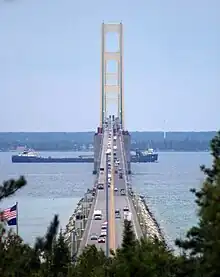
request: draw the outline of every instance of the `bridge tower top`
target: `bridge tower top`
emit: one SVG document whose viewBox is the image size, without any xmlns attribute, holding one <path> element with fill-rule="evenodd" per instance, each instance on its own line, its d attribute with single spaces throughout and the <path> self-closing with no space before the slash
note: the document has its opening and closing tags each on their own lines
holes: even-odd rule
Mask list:
<svg viewBox="0 0 220 277">
<path fill-rule="evenodd" d="M 108 114 L 108 110 L 109 104 L 113 102 L 116 106 L 117 114 L 114 115 L 119 118 L 120 124 L 124 130 L 124 97 L 123 74 L 123 23 L 111 23 L 107 24 L 103 23 L 101 31 L 101 82 L 100 103 L 101 101 L 100 110 L 100 127 L 102 127 L 106 119 L 110 114 Z M 107 46 L 107 33 L 116 33 L 118 40 L 118 49 L 115 51 L 109 51 L 106 46 Z M 112 61 L 116 62 L 116 71 L 109 71 L 108 63 Z"/>
</svg>

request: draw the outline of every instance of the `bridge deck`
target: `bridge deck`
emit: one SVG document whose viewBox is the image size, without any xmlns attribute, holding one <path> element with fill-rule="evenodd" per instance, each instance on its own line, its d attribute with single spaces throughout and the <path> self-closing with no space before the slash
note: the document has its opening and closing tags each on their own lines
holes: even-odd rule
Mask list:
<svg viewBox="0 0 220 277">
<path fill-rule="evenodd" d="M 117 134 L 117 140 L 115 141 L 111 137 L 111 142 L 109 142 L 109 131 L 105 130 L 103 138 L 103 142 L 100 166 L 100 168 L 104 168 L 104 172 L 99 174 L 98 183 L 104 184 L 104 189 L 97 189 L 97 193 L 90 212 L 84 233 L 82 239 L 80 246 L 79 254 L 85 246 L 89 244 L 95 244 L 98 248 L 100 247 L 105 251 L 106 247 L 106 243 L 99 243 L 95 240 L 91 240 L 91 236 L 94 234 L 98 236 L 101 234 L 101 228 L 102 224 L 106 221 L 106 189 L 108 189 L 109 209 L 109 247 L 114 250 L 121 246 L 122 240 L 124 220 L 123 212 L 123 208 L 127 206 L 132 214 L 131 218 L 133 225 L 134 231 L 137 238 L 140 238 L 142 234 L 141 230 L 133 204 L 127 192 L 127 178 L 125 166 L 124 152 L 121 134 Z M 111 186 L 106 185 L 106 170 L 110 171 L 110 170 L 106 168 L 106 154 L 107 148 L 108 143 L 111 143 L 111 160 L 109 160 L 110 165 L 111 163 Z M 114 165 L 113 150 L 113 146 L 117 146 L 116 156 L 120 163 L 119 166 L 123 175 L 122 179 L 119 178 L 119 172 L 115 174 Z M 93 215 L 95 210 L 102 210 L 102 220 L 94 220 Z M 115 209 L 119 209 L 121 213 L 121 218 L 115 218 Z M 120 190 L 124 189 L 127 195 L 120 195 Z M 118 190 L 114 191 L 116 187 Z"/>
</svg>

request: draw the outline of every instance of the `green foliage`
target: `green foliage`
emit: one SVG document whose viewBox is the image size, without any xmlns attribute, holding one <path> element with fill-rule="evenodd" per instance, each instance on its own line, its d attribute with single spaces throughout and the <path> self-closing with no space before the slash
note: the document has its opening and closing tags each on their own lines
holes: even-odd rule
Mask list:
<svg viewBox="0 0 220 277">
<path fill-rule="evenodd" d="M 194 276 L 201 276 L 212 277 L 220 275 L 220 265 L 219 261 L 220 257 L 220 132 L 218 132 L 211 142 L 211 154 L 213 158 L 212 168 L 206 168 L 205 166 L 201 166 L 201 170 L 205 173 L 206 178 L 200 191 L 192 190 L 196 197 L 196 202 L 198 206 L 198 211 L 199 221 L 198 225 L 191 228 L 188 232 L 186 240 L 177 240 L 176 244 L 183 249 L 184 249 L 189 256 L 189 260 L 194 264 Z"/>
<path fill-rule="evenodd" d="M 77 260 L 75 267 L 75 271 L 77 272 L 77 277 L 82 277 L 86 276 L 91 277 L 106 276 L 104 275 L 107 269 L 108 261 L 107 257 L 106 257 L 104 252 L 101 250 L 96 250 L 98 249 L 94 245 L 90 245 L 85 248 L 83 252 Z"/>
<path fill-rule="evenodd" d="M 21 238 L 11 232 L 1 237 L 0 246 L 0 276 L 30 276 L 34 272 L 38 270 L 40 266 L 40 261 L 38 257 L 30 246 L 26 244 L 24 244 Z"/>
<path fill-rule="evenodd" d="M 71 259 L 69 249 L 64 239 L 64 237 L 61 230 L 58 238 L 54 244 L 53 251 L 52 260 L 52 264 L 51 268 L 52 276 L 56 277 L 63 276 L 67 276 L 71 263 Z"/>
<path fill-rule="evenodd" d="M 124 229 L 122 245 L 122 249 L 125 253 L 126 252 L 130 250 L 134 249 L 136 242 L 134 233 L 132 227 L 132 225 L 131 221 L 125 220 L 124 223 Z"/>
<path fill-rule="evenodd" d="M 117 250 L 111 266 L 110 271 L 113 276 L 120 277 L 118 276 L 131 277 L 135 276 L 139 277 L 146 276 L 152 277 L 157 276 L 171 276 L 176 261 L 174 255 L 166 248 L 165 244 L 157 240 L 156 238 L 153 240 L 146 237 L 138 241 L 135 238 L 132 226 L 131 221 L 125 221 L 124 226 L 124 231 L 122 244 L 121 248 Z"/>
<path fill-rule="evenodd" d="M 15 192 L 21 188 L 26 185 L 27 182 L 23 176 L 21 176 L 18 180 L 14 180 L 12 179 L 4 182 L 2 187 L 1 185 L 0 188 L 0 201 L 5 198 L 9 197 L 9 196 L 14 194 Z"/>
</svg>

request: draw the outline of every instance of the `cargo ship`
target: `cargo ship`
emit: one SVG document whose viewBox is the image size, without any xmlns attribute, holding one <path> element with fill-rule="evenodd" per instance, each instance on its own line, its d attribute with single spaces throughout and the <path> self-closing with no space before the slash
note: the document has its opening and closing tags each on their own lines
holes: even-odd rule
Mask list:
<svg viewBox="0 0 220 277">
<path fill-rule="evenodd" d="M 144 163 L 157 162 L 158 160 L 158 153 L 154 153 L 156 152 L 152 149 L 148 149 L 148 150 L 143 152 L 137 149 L 136 148 L 136 153 L 135 155 L 131 155 L 131 163 Z"/>
<path fill-rule="evenodd" d="M 94 160 L 93 156 L 87 156 L 69 157 L 50 157 L 52 156 L 47 157 L 43 157 L 41 156 L 37 153 L 31 150 L 26 150 L 21 153 L 17 155 L 12 155 L 12 163 L 92 163 L 95 161 Z"/>
<path fill-rule="evenodd" d="M 81 155 L 77 157 L 50 157 L 52 156 L 46 157 L 40 156 L 40 155 L 32 150 L 26 150 L 21 153 L 17 155 L 12 155 L 12 163 L 93 163 L 94 161 L 94 156 L 89 156 Z M 136 153 L 135 155 L 131 155 L 131 163 L 142 163 L 157 162 L 158 160 L 158 154 L 153 151 L 155 150 L 151 149 L 146 150 L 148 151 L 141 152 L 140 150 L 136 149 Z"/>
</svg>

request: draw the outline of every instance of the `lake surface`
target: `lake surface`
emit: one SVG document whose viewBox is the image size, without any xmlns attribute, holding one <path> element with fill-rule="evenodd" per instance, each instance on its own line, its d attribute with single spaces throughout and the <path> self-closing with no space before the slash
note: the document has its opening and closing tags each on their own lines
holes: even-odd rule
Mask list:
<svg viewBox="0 0 220 277">
<path fill-rule="evenodd" d="M 37 236 L 41 236 L 45 234 L 48 225 L 52 219 L 54 214 L 59 214 L 61 228 L 65 228 L 69 218 L 72 215 L 77 203 L 87 189 L 93 185 L 94 176 L 92 174 L 93 164 L 11 164 L 11 158 L 12 153 L 6 153 L 0 152 L 0 182 L 13 178 L 17 178 L 21 175 L 25 176 L 29 184 L 14 195 L 0 203 L 0 209 L 8 208 L 17 201 L 19 205 L 19 234 L 25 241 L 32 244 Z M 169 243 L 173 246 L 173 242 L 176 237 L 183 236 L 187 229 L 196 223 L 196 206 L 194 203 L 194 195 L 188 190 L 200 187 L 204 177 L 199 168 L 201 164 L 210 165 L 211 159 L 209 153 L 205 152 L 188 153 L 173 152 L 159 153 L 159 162 L 150 164 L 132 164 L 132 170 L 134 174 L 132 178 L 133 189 L 145 196 L 150 207 L 161 226 Z M 88 153 L 64 153 L 44 152 L 44 156 L 74 156 Z"/>
</svg>

